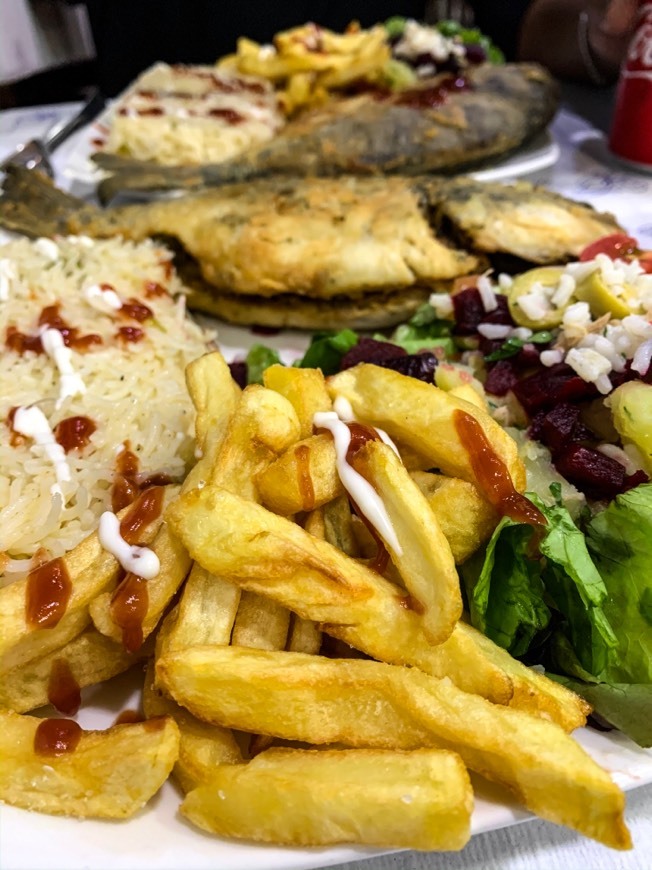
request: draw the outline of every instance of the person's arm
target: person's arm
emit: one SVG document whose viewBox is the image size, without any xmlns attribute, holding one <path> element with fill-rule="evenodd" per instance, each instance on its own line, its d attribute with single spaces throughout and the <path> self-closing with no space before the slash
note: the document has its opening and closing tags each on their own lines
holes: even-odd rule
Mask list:
<svg viewBox="0 0 652 870">
<path fill-rule="evenodd" d="M 636 0 L 546 0 L 532 0 L 522 18 L 517 47 L 517 59 L 538 61 L 560 78 L 599 84 L 605 84 L 615 81 L 635 23 L 638 5 Z"/>
</svg>

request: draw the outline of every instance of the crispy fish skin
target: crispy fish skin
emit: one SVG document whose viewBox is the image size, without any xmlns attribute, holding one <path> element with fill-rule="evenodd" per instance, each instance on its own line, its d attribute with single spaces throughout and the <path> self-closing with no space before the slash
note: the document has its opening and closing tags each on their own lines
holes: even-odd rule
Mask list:
<svg viewBox="0 0 652 870">
<path fill-rule="evenodd" d="M 446 182 L 445 194 L 437 206 L 436 224 L 440 227 L 446 225 L 454 228 L 454 235 L 460 245 L 491 255 L 500 252 L 507 252 L 530 263 L 547 264 L 565 261 L 580 254 L 583 249 L 596 238 L 622 231 L 613 215 L 598 212 L 589 205 L 572 201 L 551 191 L 522 182 L 505 185 L 494 184 L 486 185 L 468 178 L 460 177 Z"/>
<path fill-rule="evenodd" d="M 251 150 L 240 158 L 202 167 L 168 168 L 117 160 L 114 155 L 97 154 L 97 163 L 115 174 L 100 185 L 100 196 L 107 203 L 120 191 L 188 187 L 229 183 L 272 174 L 323 176 L 347 174 L 396 174 L 449 173 L 476 165 L 498 156 L 505 156 L 545 128 L 554 115 L 558 104 L 558 85 L 547 71 L 535 64 L 481 65 L 470 69 L 460 81 L 445 73 L 408 91 L 381 99 L 371 93 L 334 101 L 309 112 L 287 125 L 271 142 Z"/>
</svg>

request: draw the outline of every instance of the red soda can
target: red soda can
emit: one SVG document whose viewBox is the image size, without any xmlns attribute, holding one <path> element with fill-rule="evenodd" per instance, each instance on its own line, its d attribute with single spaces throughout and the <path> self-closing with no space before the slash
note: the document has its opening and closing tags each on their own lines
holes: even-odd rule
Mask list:
<svg viewBox="0 0 652 870">
<path fill-rule="evenodd" d="M 609 147 L 612 153 L 620 159 L 638 168 L 652 172 L 652 1 L 644 0 L 640 3 L 635 31 L 622 67 L 616 92 L 614 111 L 610 132 Z"/>
</svg>

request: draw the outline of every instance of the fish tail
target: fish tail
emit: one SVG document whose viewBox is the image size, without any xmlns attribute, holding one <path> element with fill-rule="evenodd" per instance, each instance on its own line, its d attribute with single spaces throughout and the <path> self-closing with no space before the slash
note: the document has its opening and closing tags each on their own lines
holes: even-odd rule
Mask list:
<svg viewBox="0 0 652 870">
<path fill-rule="evenodd" d="M 83 201 L 58 189 L 47 176 L 35 170 L 9 166 L 6 171 L 0 198 L 0 227 L 34 238 L 68 233 L 70 219 L 81 211 L 93 208 Z"/>
</svg>

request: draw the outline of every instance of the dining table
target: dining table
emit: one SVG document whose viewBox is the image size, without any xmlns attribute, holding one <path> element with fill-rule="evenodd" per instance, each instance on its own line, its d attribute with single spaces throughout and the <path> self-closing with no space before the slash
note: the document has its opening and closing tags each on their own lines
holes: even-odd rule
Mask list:
<svg viewBox="0 0 652 870">
<path fill-rule="evenodd" d="M 616 852 L 567 829 L 530 817 L 497 829 L 474 835 L 467 846 L 459 853 L 422 853 L 411 851 L 358 850 L 355 860 L 343 864 L 337 859 L 341 870 L 517 870 L 550 870 L 572 868 L 580 870 L 649 870 L 652 866 L 652 775 L 646 783 L 628 790 L 626 816 L 634 844 L 633 851 Z M 607 145 L 613 92 L 569 87 L 563 92 L 560 108 L 548 131 L 555 153 L 549 164 L 518 177 L 547 187 L 576 200 L 590 203 L 600 210 L 612 212 L 624 228 L 639 241 L 640 247 L 652 249 L 652 174 L 625 165 L 612 156 Z M 44 134 L 50 126 L 78 111 L 81 103 L 61 103 L 8 110 L 0 114 L 0 161 L 21 143 Z M 81 132 L 57 149 L 52 158 L 57 183 L 82 197 L 92 198 L 92 187 L 70 171 L 71 159 L 79 148 Z M 4 870 L 23 870 L 27 865 L 5 845 L 0 811 L 0 867 Z M 49 852 L 45 843 L 41 863 L 30 863 L 31 870 L 63 870 L 64 864 Z M 108 870 L 116 866 L 108 854 L 104 863 L 83 864 L 95 870 Z M 332 866 L 334 858 L 326 850 L 313 866 Z M 216 857 L 214 870 L 230 870 L 228 864 Z M 164 865 L 155 870 L 184 870 L 183 866 Z M 265 870 L 265 861 L 261 858 L 260 869 Z"/>
</svg>

